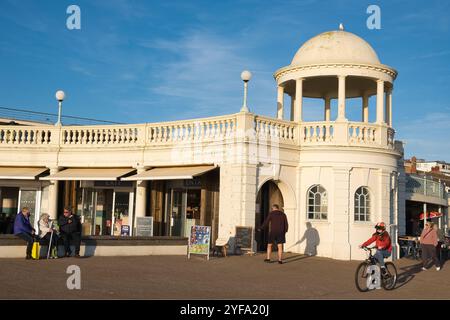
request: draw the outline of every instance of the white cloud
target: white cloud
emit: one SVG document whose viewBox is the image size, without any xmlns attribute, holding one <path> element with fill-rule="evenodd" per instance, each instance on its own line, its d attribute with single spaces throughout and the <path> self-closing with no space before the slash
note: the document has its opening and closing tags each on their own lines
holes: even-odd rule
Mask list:
<svg viewBox="0 0 450 320">
<path fill-rule="evenodd" d="M 158 85 L 152 87 L 151 92 L 155 94 L 184 100 L 187 105 L 192 106 L 191 110 L 184 110 L 185 114 L 209 115 L 226 114 L 238 112 L 242 103 L 242 82 L 239 75 L 243 69 L 253 70 L 254 78 L 250 81 L 249 106 L 261 105 L 263 101 L 275 101 L 271 91 L 275 92 L 275 85 L 271 73 L 263 71 L 254 71 L 263 69 L 260 63 L 249 54 L 250 49 L 236 41 L 219 37 L 206 31 L 194 30 L 175 41 L 161 40 L 149 42 L 141 42 L 141 46 L 159 49 L 167 52 L 166 61 L 156 75 Z M 271 89 L 268 93 L 269 85 Z"/>
</svg>

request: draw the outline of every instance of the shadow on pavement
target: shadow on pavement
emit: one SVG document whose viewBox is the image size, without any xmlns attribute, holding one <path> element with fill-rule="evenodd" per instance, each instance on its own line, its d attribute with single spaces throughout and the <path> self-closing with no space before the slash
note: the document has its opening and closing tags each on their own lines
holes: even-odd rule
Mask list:
<svg viewBox="0 0 450 320">
<path fill-rule="evenodd" d="M 308 258 L 312 257 L 308 255 L 300 254 L 302 255 L 296 255 L 288 257 L 284 259 L 283 258 L 283 263 L 285 264 L 294 262 Z"/>
<path fill-rule="evenodd" d="M 404 272 L 398 275 L 397 284 L 394 289 L 394 290 L 402 287 L 408 283 L 413 279 L 415 278 L 415 274 L 421 272 L 422 264 L 420 263 L 418 264 L 417 264 L 401 268 L 399 269 L 404 271 Z"/>
</svg>

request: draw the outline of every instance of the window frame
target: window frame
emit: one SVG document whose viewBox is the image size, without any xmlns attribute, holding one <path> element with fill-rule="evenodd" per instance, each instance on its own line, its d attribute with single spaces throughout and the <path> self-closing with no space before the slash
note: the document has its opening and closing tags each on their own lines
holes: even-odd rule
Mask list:
<svg viewBox="0 0 450 320">
<path fill-rule="evenodd" d="M 372 206 L 373 200 L 372 193 L 367 186 L 360 186 L 355 190 L 353 198 L 354 199 L 353 208 L 353 218 L 354 222 L 363 223 L 368 222 L 372 222 Z M 363 202 L 363 205 L 360 203 Z M 363 192 L 366 191 L 366 193 Z M 363 217 L 363 219 L 360 218 Z"/>
<path fill-rule="evenodd" d="M 328 192 L 321 184 L 317 184 L 308 188 L 307 195 L 307 199 L 306 210 L 307 220 L 324 221 L 328 221 L 328 209 L 329 205 L 328 198 Z M 316 199 L 318 195 L 320 200 L 317 204 Z M 310 210 L 312 207 L 312 211 Z M 312 190 L 315 189 L 315 191 Z"/>
</svg>

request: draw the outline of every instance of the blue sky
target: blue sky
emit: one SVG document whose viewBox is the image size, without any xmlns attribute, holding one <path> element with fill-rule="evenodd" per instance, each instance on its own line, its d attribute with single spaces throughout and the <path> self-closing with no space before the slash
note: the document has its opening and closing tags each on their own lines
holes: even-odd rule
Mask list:
<svg viewBox="0 0 450 320">
<path fill-rule="evenodd" d="M 396 138 L 405 141 L 406 155 L 433 160 L 450 160 L 450 1 L 338 1 L 300 0 L 268 1 L 256 0 L 234 1 L 132 1 L 119 0 L 98 1 L 60 1 L 0 0 L 0 106 L 56 113 L 55 91 L 61 87 L 68 94 L 64 107 L 64 114 L 130 123 L 183 119 L 237 113 L 242 105 L 242 84 L 239 72 L 248 68 L 253 74 L 249 90 L 249 105 L 252 112 L 274 116 L 276 109 L 276 87 L 272 72 L 289 63 L 302 43 L 321 32 L 333 30 L 342 22 L 347 30 L 364 38 L 373 46 L 382 62 L 395 68 L 400 73 L 395 83 L 393 101 Z M 81 30 L 67 30 L 66 25 L 66 9 L 71 3 L 81 7 Z M 381 7 L 381 30 L 369 30 L 366 26 L 367 8 L 372 3 Z M 306 101 L 304 118 L 312 120 L 323 114 L 321 101 Z M 348 111 L 350 120 L 360 120 L 360 101 L 350 101 Z"/>
</svg>

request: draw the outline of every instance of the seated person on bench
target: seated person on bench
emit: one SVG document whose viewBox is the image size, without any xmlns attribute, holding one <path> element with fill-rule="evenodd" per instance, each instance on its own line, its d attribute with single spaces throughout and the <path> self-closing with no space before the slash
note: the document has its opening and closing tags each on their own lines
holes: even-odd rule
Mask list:
<svg viewBox="0 0 450 320">
<path fill-rule="evenodd" d="M 41 217 L 39 221 L 39 238 L 43 240 L 48 244 L 50 248 L 50 252 L 57 244 L 59 238 L 56 232 L 50 224 L 49 219 L 49 215 L 45 213 L 41 215 Z M 51 242 L 50 244 L 50 240 L 51 238 Z"/>
<path fill-rule="evenodd" d="M 35 233 L 34 229 L 31 225 L 29 220 L 30 212 L 29 207 L 23 207 L 21 211 L 17 215 L 14 222 L 14 234 L 27 242 L 26 259 L 32 259 L 32 251 Z"/>
</svg>

